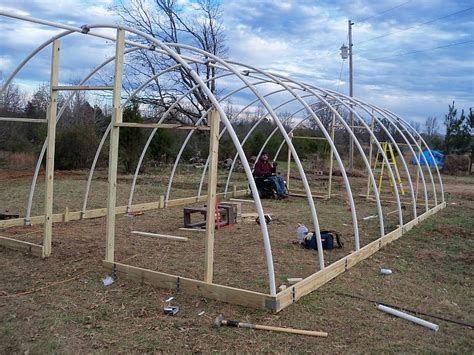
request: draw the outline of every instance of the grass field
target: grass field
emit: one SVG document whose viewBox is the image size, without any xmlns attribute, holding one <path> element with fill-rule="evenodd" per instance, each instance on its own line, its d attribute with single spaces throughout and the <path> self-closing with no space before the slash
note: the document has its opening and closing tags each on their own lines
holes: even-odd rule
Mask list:
<svg viewBox="0 0 474 355">
<path fill-rule="evenodd" d="M 0 353 L 145 352 L 161 351 L 170 352 L 258 351 L 331 353 L 394 352 L 440 352 L 471 353 L 474 346 L 473 329 L 423 316 L 441 326 L 437 333 L 378 311 L 373 303 L 340 295 L 347 293 L 467 322 L 474 323 L 473 287 L 474 241 L 474 177 L 445 177 L 448 207 L 374 255 L 278 314 L 273 314 L 173 292 L 119 279 L 109 287 L 103 287 L 101 280 L 107 273 L 100 264 L 104 256 L 105 218 L 54 224 L 53 257 L 43 260 L 0 247 Z M 182 221 L 182 208 L 173 208 L 148 212 L 133 219 L 123 216 L 117 218 L 117 260 L 156 270 L 202 278 L 204 250 L 203 234 L 179 231 Z M 268 293 L 261 238 L 257 224 L 241 224 L 216 232 L 215 282 Z M 278 284 L 286 283 L 286 277 L 304 277 L 317 271 L 317 254 L 292 245 L 296 222 L 309 223 L 309 212 L 304 199 L 293 198 L 283 201 L 264 201 L 265 209 L 278 219 L 269 225 Z M 353 249 L 351 220 L 338 176 L 334 191 L 340 195 L 328 201 L 316 201 L 323 229 L 338 229 L 346 243 L 345 248 L 324 252 L 328 264 Z M 235 328 L 212 328 L 213 320 L 220 313 L 231 319 L 269 325 L 328 331 L 329 338 L 316 338 Z M 55 210 L 62 212 L 67 205 L 72 211 L 81 209 L 85 172 L 58 175 Z M 7 173 L 1 180 L 0 197 L 10 211 L 23 211 L 30 179 Z M 168 184 L 164 175 L 150 174 L 140 179 L 135 202 L 155 202 Z M 378 237 L 377 220 L 362 221 L 361 217 L 374 213 L 374 206 L 363 199 L 356 200 L 363 246 Z M 194 196 L 198 182 L 195 171 L 184 169 L 179 175 L 173 197 Z M 130 231 L 135 229 L 188 236 L 191 241 L 179 245 L 150 238 L 131 236 Z M 1 233 L 36 242 L 41 242 L 41 225 L 28 228 L 5 229 Z M 106 177 L 100 174 L 94 181 L 90 207 L 104 207 Z M 182 309 L 174 318 L 162 313 L 162 300 L 172 295 Z M 130 176 L 120 176 L 118 205 L 127 203 Z M 350 179 L 363 192 L 367 182 L 362 177 Z M 35 214 L 41 213 L 41 184 L 34 209 Z M 393 214 L 386 216 L 388 226 L 395 227 L 398 218 Z M 391 276 L 381 276 L 378 271 L 381 266 L 394 270 Z M 244 203 L 244 212 L 254 212 L 253 204 Z M 384 203 L 386 214 L 395 207 Z M 220 174 L 221 189 L 226 175 Z M 404 214 L 408 219 L 411 211 L 407 208 Z M 312 186 L 324 187 L 315 181 Z"/>
</svg>

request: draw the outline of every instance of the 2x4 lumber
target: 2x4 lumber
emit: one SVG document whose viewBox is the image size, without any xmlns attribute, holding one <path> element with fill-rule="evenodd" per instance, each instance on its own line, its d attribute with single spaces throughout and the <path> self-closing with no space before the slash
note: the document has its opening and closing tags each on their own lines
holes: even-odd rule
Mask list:
<svg viewBox="0 0 474 355">
<path fill-rule="evenodd" d="M 291 188 L 290 187 L 291 168 L 291 150 L 289 146 L 287 146 L 288 150 L 287 155 L 287 174 L 286 179 L 287 189 Z M 294 137 L 292 132 L 288 135 L 291 142 L 293 138 L 293 137 Z"/>
<path fill-rule="evenodd" d="M 120 277 L 152 285 L 158 287 L 179 291 L 199 297 L 205 297 L 211 299 L 258 309 L 274 310 L 276 297 L 261 293 L 210 283 L 202 281 L 159 272 L 123 264 L 104 261 L 104 266 L 109 270 L 114 272 Z"/>
<path fill-rule="evenodd" d="M 0 117 L 0 122 L 15 122 L 34 123 L 47 123 L 48 121 L 47 119 L 43 119 L 27 118 L 9 117 Z"/>
<path fill-rule="evenodd" d="M 0 246 L 29 253 L 38 257 L 43 257 L 43 246 L 28 242 L 10 238 L 4 236 L 0 236 Z"/>
<path fill-rule="evenodd" d="M 54 40 L 52 48 L 51 73 L 50 86 L 51 84 L 50 99 L 47 111 L 47 119 L 48 123 L 47 128 L 47 145 L 46 160 L 45 183 L 45 193 L 44 212 L 45 216 L 44 223 L 44 227 L 43 256 L 49 256 L 51 252 L 52 232 L 52 226 L 53 222 L 52 218 L 53 212 L 53 198 L 54 176 L 55 139 L 56 135 L 56 122 L 58 99 L 58 92 L 53 90 L 52 87 L 58 84 L 59 70 L 60 40 Z"/>
<path fill-rule="evenodd" d="M 333 169 L 334 159 L 334 152 L 332 147 L 331 146 L 329 162 L 330 162 L 329 172 L 328 189 L 328 198 L 331 198 L 332 188 Z M 334 143 L 335 133 L 335 114 L 333 111 L 332 115 L 331 132 L 331 139 Z"/>
<path fill-rule="evenodd" d="M 294 136 L 292 137 L 296 139 L 300 139 L 317 140 L 322 140 L 326 141 L 326 138 L 324 137 L 305 136 Z"/>
<path fill-rule="evenodd" d="M 214 245 L 214 235 L 216 223 L 215 213 L 215 205 L 217 202 L 216 195 L 218 160 L 219 136 L 219 127 L 220 119 L 219 114 L 216 110 L 212 110 L 209 114 L 210 132 L 209 155 L 208 189 L 206 226 L 205 245 L 204 277 L 204 281 L 211 284 L 213 281 Z M 217 223 L 220 223 L 219 219 Z"/>
<path fill-rule="evenodd" d="M 52 89 L 56 91 L 81 91 L 85 90 L 90 91 L 112 90 L 115 88 L 112 86 L 86 86 L 82 85 L 78 86 L 73 85 L 63 86 L 55 85 Z"/>
<path fill-rule="evenodd" d="M 79 211 L 69 212 L 69 221 L 97 218 L 103 217 L 107 215 L 107 208 L 95 209 L 87 210 L 82 213 Z M 167 207 L 178 206 L 183 206 L 192 203 L 206 201 L 207 199 L 207 195 L 203 195 L 198 198 L 197 196 L 181 199 L 169 200 Z M 151 202 L 132 205 L 130 211 L 145 211 L 164 208 L 164 199 L 163 202 Z M 5 228 L 18 226 L 22 226 L 25 222 L 24 218 L 17 218 L 0 221 L 0 228 Z M 65 222 L 65 213 L 57 213 L 52 215 L 52 219 L 53 223 Z M 44 224 L 44 215 L 30 217 L 30 224 Z M 115 214 L 123 214 L 127 213 L 127 206 L 119 206 L 115 208 Z M 243 196 L 247 194 L 247 190 L 240 190 L 235 193 Z M 223 196 L 225 193 L 218 193 L 217 196 Z M 253 200 L 243 200 L 249 202 L 253 202 Z"/>
<path fill-rule="evenodd" d="M 283 309 L 305 295 L 315 290 L 355 265 L 359 262 L 371 256 L 382 247 L 392 242 L 400 237 L 422 221 L 446 207 L 446 203 L 442 203 L 400 227 L 363 247 L 357 251 L 352 253 L 328 266 L 323 270 L 321 270 L 309 276 L 301 281 L 277 294 L 277 312 Z"/>
<path fill-rule="evenodd" d="M 192 231 L 196 232 L 194 231 L 201 232 L 206 232 L 206 230 L 201 228 L 187 228 L 181 227 L 183 228 L 179 228 L 180 230 L 187 231 Z"/>
<path fill-rule="evenodd" d="M 115 60 L 114 84 L 113 97 L 113 108 L 111 121 L 112 125 L 110 136 L 109 158 L 108 177 L 107 217 L 106 224 L 106 254 L 105 259 L 108 261 L 114 261 L 115 229 L 115 218 L 117 174 L 119 139 L 120 127 L 115 124 L 122 123 L 121 96 L 123 73 L 124 50 L 125 42 L 125 30 L 118 28 L 117 33 Z"/>
<path fill-rule="evenodd" d="M 209 126 L 195 126 L 179 124 L 175 124 L 153 123 L 141 123 L 123 122 L 119 122 L 121 123 L 116 123 L 115 122 L 114 127 L 118 127 L 141 128 L 156 128 L 169 129 L 190 130 L 209 130 Z"/>
<path fill-rule="evenodd" d="M 149 237 L 154 237 L 167 239 L 177 241 L 188 241 L 188 238 L 186 237 L 175 236 L 163 234 L 154 233 L 137 231 L 133 231 L 130 233 L 137 235 Z"/>
</svg>

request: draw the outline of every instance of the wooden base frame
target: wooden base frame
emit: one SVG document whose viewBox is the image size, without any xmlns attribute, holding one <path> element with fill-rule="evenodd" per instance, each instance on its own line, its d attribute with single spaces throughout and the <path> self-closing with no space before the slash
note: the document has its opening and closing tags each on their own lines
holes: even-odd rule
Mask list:
<svg viewBox="0 0 474 355">
<path fill-rule="evenodd" d="M 324 269 L 311 275 L 282 291 L 275 296 L 221 285 L 155 271 L 115 262 L 104 261 L 104 266 L 116 276 L 163 288 L 184 292 L 199 296 L 239 305 L 278 312 L 296 302 L 302 297 L 317 289 L 363 260 L 369 257 L 384 246 L 396 240 L 424 220 L 446 207 L 447 203 L 443 202 L 402 226 L 341 259 L 333 263 Z"/>
<path fill-rule="evenodd" d="M 207 195 L 169 200 L 166 205 L 161 195 L 159 201 L 132 205 L 130 211 L 134 212 L 154 210 L 168 207 L 183 206 L 192 203 L 207 201 Z M 57 213 L 52 215 L 52 223 L 67 222 L 85 219 L 101 218 L 107 215 L 107 208 L 92 209 L 84 212 L 80 211 L 69 212 L 67 207 L 64 213 Z M 43 246 L 3 236 L 0 236 L 0 246 L 21 251 L 27 252 L 39 257 L 46 257 L 43 252 Z M 17 218 L 0 221 L 0 228 L 4 228 L 24 226 L 25 222 L 24 218 Z M 30 218 L 30 224 L 43 224 L 45 219 L 44 216 L 35 216 Z M 232 193 L 233 197 L 247 196 L 247 189 L 243 190 L 237 190 Z M 115 208 L 115 214 L 123 214 L 127 213 L 127 206 L 119 206 Z M 224 197 L 224 193 L 217 193 L 216 196 L 220 197 Z"/>
</svg>

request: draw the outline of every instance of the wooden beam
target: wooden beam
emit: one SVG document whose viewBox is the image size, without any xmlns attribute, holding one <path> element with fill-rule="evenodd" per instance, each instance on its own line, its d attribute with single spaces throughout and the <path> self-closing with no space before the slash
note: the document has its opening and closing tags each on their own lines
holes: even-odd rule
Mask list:
<svg viewBox="0 0 474 355">
<path fill-rule="evenodd" d="M 14 122 L 33 123 L 46 123 L 49 121 L 46 119 L 26 118 L 10 117 L 9 117 L 0 117 L 0 122 Z"/>
<path fill-rule="evenodd" d="M 0 245 L 7 248 L 21 251 L 26 252 L 38 257 L 43 257 L 43 246 L 28 242 L 10 238 L 4 236 L 0 236 Z"/>
<path fill-rule="evenodd" d="M 286 181 L 288 191 L 290 187 L 291 168 L 291 158 L 292 158 L 291 154 L 291 150 L 289 145 L 287 145 L 288 152 L 287 153 L 287 174 Z M 293 138 L 293 133 L 289 133 L 289 137 L 290 141 L 291 142 Z"/>
<path fill-rule="evenodd" d="M 120 277 L 139 282 L 149 284 L 154 286 L 178 291 L 193 295 L 197 297 L 204 297 L 233 304 L 259 309 L 276 310 L 275 296 L 221 285 L 208 283 L 202 281 L 159 272 L 132 266 L 119 263 L 115 263 L 104 261 L 104 266 L 109 270 L 116 273 Z"/>
<path fill-rule="evenodd" d="M 90 91 L 92 90 L 97 91 L 103 90 L 107 90 L 111 91 L 115 88 L 112 86 L 87 86 L 83 85 L 79 86 L 75 85 L 65 86 L 61 86 L 57 85 L 52 87 L 52 89 L 56 91 L 81 91 L 85 90 Z"/>
<path fill-rule="evenodd" d="M 69 212 L 69 221 L 97 218 L 103 217 L 107 215 L 107 208 L 101 208 L 95 209 L 88 210 L 83 213 L 81 219 L 81 211 Z M 183 206 L 191 203 L 200 202 L 205 202 L 207 199 L 207 195 L 200 195 L 199 200 L 197 196 L 181 199 L 169 200 L 167 207 Z M 147 211 L 161 208 L 165 208 L 164 203 L 161 206 L 159 201 L 152 202 L 136 204 L 131 206 L 130 211 Z M 0 228 L 5 228 L 17 226 L 23 226 L 25 222 L 23 218 L 16 218 L 14 219 L 4 220 L 0 221 Z M 53 223 L 64 222 L 65 216 L 64 212 L 51 215 Z M 31 217 L 30 220 L 31 224 L 44 224 L 44 215 Z M 127 213 L 127 206 L 118 206 L 114 209 L 116 214 L 123 214 Z M 247 190 L 238 190 L 236 193 L 237 196 L 244 196 L 247 194 Z M 217 193 L 216 196 L 224 196 L 224 193 Z M 243 201 L 253 202 L 253 200 L 245 200 Z"/>
<path fill-rule="evenodd" d="M 117 33 L 115 60 L 114 87 L 113 95 L 112 114 L 111 121 L 112 125 L 110 137 L 108 176 L 107 214 L 106 227 L 106 253 L 105 260 L 112 262 L 114 259 L 115 227 L 116 192 L 119 141 L 120 127 L 115 125 L 122 122 L 121 96 L 123 73 L 124 50 L 125 42 L 125 30 L 118 28 Z"/>
<path fill-rule="evenodd" d="M 446 207 L 446 203 L 441 203 L 413 220 L 363 247 L 357 251 L 350 254 L 335 262 L 323 269 L 309 276 L 301 281 L 277 294 L 277 312 L 292 304 L 305 295 L 315 290 L 328 282 L 355 265 L 359 262 L 371 256 L 382 247 L 392 242 L 400 237 L 422 221 Z"/>
<path fill-rule="evenodd" d="M 317 140 L 321 140 L 326 141 L 326 138 L 324 137 L 305 136 L 293 136 L 294 139 L 300 139 Z"/>
<path fill-rule="evenodd" d="M 330 162 L 329 172 L 328 189 L 328 198 L 331 198 L 332 188 L 333 167 L 334 159 L 334 152 L 331 146 L 329 162 Z M 331 134 L 331 139 L 334 143 L 335 142 L 334 137 L 335 139 L 335 114 L 333 111 L 332 115 Z"/>
<path fill-rule="evenodd" d="M 211 128 L 210 132 L 209 155 L 208 186 L 207 211 L 206 225 L 205 248 L 204 277 L 204 281 L 211 284 L 213 281 L 214 245 L 214 234 L 216 225 L 216 217 L 215 205 L 217 202 L 216 190 L 217 182 L 218 161 L 219 139 L 219 133 L 220 117 L 218 111 L 213 110 L 209 113 L 208 120 Z M 220 223 L 219 219 L 217 223 Z"/>
<path fill-rule="evenodd" d="M 153 123 L 141 123 L 123 122 L 119 122 L 121 123 L 116 123 L 115 122 L 114 127 L 118 127 L 141 128 L 155 128 L 168 129 L 191 130 L 202 130 L 206 131 L 210 129 L 208 126 L 195 126 L 179 124 L 175 124 Z"/>
<path fill-rule="evenodd" d="M 58 98 L 58 92 L 53 90 L 52 87 L 58 84 L 59 70 L 60 41 L 56 39 L 53 43 L 51 65 L 51 75 L 50 84 L 51 88 L 50 93 L 50 99 L 47 111 L 47 119 L 48 123 L 47 130 L 47 145 L 46 158 L 45 181 L 45 193 L 44 212 L 45 216 L 44 223 L 44 238 L 42 251 L 45 258 L 51 254 L 52 232 L 52 226 L 53 222 L 52 218 L 53 212 L 53 201 L 54 171 L 55 144 Z"/>
</svg>

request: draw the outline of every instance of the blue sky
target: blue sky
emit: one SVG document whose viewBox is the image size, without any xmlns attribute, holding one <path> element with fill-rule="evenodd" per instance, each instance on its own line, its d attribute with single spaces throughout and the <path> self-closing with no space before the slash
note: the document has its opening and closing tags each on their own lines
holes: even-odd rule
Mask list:
<svg viewBox="0 0 474 355">
<path fill-rule="evenodd" d="M 353 29 L 354 53 L 354 96 L 392 110 L 412 121 L 424 122 L 426 116 L 435 116 L 442 121 L 449 104 L 454 100 L 458 108 L 474 107 L 474 5 L 471 0 L 448 1 L 432 0 L 388 0 L 384 1 L 352 0 L 317 1 L 301 0 L 262 1 L 248 0 L 221 1 L 230 58 L 255 66 L 279 72 L 322 87 L 348 92 L 348 62 L 342 64 L 338 49 L 347 38 L 347 22 L 349 18 L 355 22 Z M 0 9 L 67 24 L 80 25 L 87 23 L 116 23 L 118 19 L 107 10 L 113 4 L 112 0 L 79 1 L 69 0 L 15 0 L 3 0 Z M 57 30 L 0 17 L 0 69 L 5 75 L 12 71 L 16 64 L 38 44 L 55 34 Z M 111 53 L 111 46 L 104 46 L 101 40 L 80 41 L 80 35 L 76 35 L 62 44 L 79 50 L 82 55 L 64 53 L 61 71 L 63 80 L 77 80 Z M 49 59 L 47 53 L 33 61 L 20 75 L 20 84 L 30 86 L 48 79 Z M 179 0 L 185 7 L 189 0 Z"/>
</svg>

